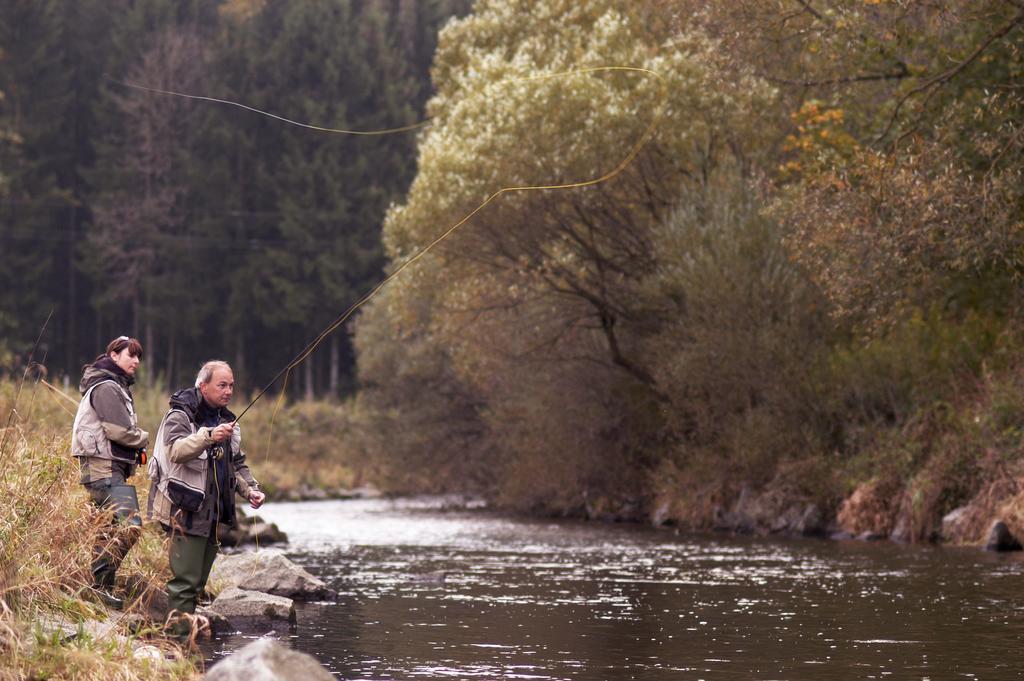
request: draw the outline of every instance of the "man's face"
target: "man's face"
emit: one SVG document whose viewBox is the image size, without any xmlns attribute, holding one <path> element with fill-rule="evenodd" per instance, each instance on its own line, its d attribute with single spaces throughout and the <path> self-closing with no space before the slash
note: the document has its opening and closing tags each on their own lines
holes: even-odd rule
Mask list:
<svg viewBox="0 0 1024 681">
<path fill-rule="evenodd" d="M 234 384 L 233 373 L 229 368 L 218 367 L 213 370 L 211 378 L 208 383 L 200 383 L 199 390 L 206 402 L 211 406 L 219 408 L 227 406 L 230 402 L 232 397 Z"/>
</svg>

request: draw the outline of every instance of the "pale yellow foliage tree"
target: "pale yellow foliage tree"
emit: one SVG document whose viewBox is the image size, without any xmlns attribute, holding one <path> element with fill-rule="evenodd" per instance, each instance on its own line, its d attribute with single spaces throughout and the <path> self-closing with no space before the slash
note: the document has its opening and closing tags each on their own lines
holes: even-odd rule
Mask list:
<svg viewBox="0 0 1024 681">
<path fill-rule="evenodd" d="M 637 433 L 654 433 L 630 420 L 661 399 L 658 383 L 638 355 L 638 337 L 653 330 L 634 285 L 657 265 L 652 230 L 670 213 L 684 186 L 710 187 L 724 168 L 742 176 L 763 153 L 755 113 L 769 107 L 776 93 L 763 79 L 726 65 L 718 42 L 697 29 L 681 33 L 650 27 L 647 3 L 606 0 L 584 3 L 562 0 L 539 4 L 505 0 L 478 2 L 472 15 L 449 25 L 442 34 L 433 72 L 438 93 L 429 105 L 433 123 L 420 140 L 418 173 L 406 202 L 388 212 L 384 241 L 394 264 L 408 259 L 502 188 L 589 182 L 612 172 L 643 139 L 653 120 L 658 123 L 649 142 L 621 173 L 593 187 L 506 192 L 478 213 L 441 246 L 394 281 L 363 320 L 363 338 L 383 336 L 370 328 L 384 324 L 392 337 L 430 345 L 455 368 L 449 379 L 468 385 L 483 404 L 478 417 L 493 425 L 514 419 L 530 425 L 500 442 L 510 450 L 541 452 L 563 448 L 557 442 L 590 441 L 607 449 L 582 458 L 605 463 L 640 449 L 627 441 Z M 398 344 L 386 348 L 361 346 L 375 359 L 360 364 L 363 381 L 382 382 L 370 366 L 387 366 L 384 355 L 404 352 Z M 587 419 L 558 420 L 558 402 L 575 402 Z M 588 475 L 583 472 L 565 492 L 584 496 Z M 610 413 L 622 422 L 615 436 L 606 437 Z M 585 71 L 606 67 L 631 67 L 648 71 Z"/>
</svg>

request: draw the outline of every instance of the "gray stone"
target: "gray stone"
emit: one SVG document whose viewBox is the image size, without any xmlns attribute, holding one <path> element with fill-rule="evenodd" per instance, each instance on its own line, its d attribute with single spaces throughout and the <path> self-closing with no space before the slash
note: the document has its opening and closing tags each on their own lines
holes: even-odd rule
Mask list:
<svg viewBox="0 0 1024 681">
<path fill-rule="evenodd" d="M 65 617 L 48 615 L 49 614 L 37 614 L 34 623 L 38 634 L 41 634 L 43 638 L 54 640 L 64 643 L 77 637 L 80 631 L 79 624 Z"/>
<path fill-rule="evenodd" d="M 243 590 L 235 587 L 230 587 L 222 592 L 209 607 L 210 610 L 226 618 L 234 628 L 244 631 L 250 631 L 262 628 L 294 625 L 296 621 L 296 612 L 292 599 L 260 592 Z"/>
<path fill-rule="evenodd" d="M 335 681 L 335 677 L 324 668 L 310 655 L 292 650 L 271 639 L 263 638 L 248 645 L 213 665 L 204 678 L 208 681 Z"/>
<path fill-rule="evenodd" d="M 1016 551 L 1022 550 L 1022 546 L 1019 540 L 1013 536 L 1005 522 L 1000 520 L 996 520 L 991 527 L 987 541 L 984 550 L 1001 552 Z"/>
<path fill-rule="evenodd" d="M 163 650 L 151 644 L 140 643 L 136 642 L 133 646 L 132 656 L 139 660 L 145 660 L 157 666 L 162 666 L 170 662 L 166 656 Z"/>
<path fill-rule="evenodd" d="M 308 485 L 302 485 L 299 490 L 299 493 L 302 499 L 307 500 L 325 500 L 329 498 L 327 491 L 321 488 L 315 487 Z"/>
<path fill-rule="evenodd" d="M 215 563 L 211 575 L 212 582 L 247 590 L 258 591 L 299 600 L 317 600 L 336 597 L 336 592 L 328 587 L 325 583 L 288 559 L 281 551 L 272 549 L 221 556 Z"/>
<path fill-rule="evenodd" d="M 266 545 L 277 543 L 287 543 L 288 539 L 287 534 L 280 530 L 275 523 L 257 522 L 250 525 L 243 538 L 243 543 L 261 544 Z"/>
<path fill-rule="evenodd" d="M 737 500 L 731 509 L 716 515 L 716 519 L 714 529 L 727 531 L 739 534 L 751 534 L 755 532 L 757 525 L 757 521 L 755 517 L 757 513 L 757 506 L 753 493 L 749 487 L 744 485 L 741 490 Z"/>
<path fill-rule="evenodd" d="M 348 491 L 352 498 L 359 499 L 375 499 L 380 498 L 384 495 L 377 488 L 371 485 L 364 485 Z"/>
<path fill-rule="evenodd" d="M 941 536 L 944 541 L 959 540 L 963 534 L 963 527 L 968 514 L 968 507 L 964 506 L 955 509 L 943 516 L 941 523 Z"/>
<path fill-rule="evenodd" d="M 797 534 L 801 532 L 797 529 L 805 514 L 805 510 L 802 505 L 799 504 L 790 506 L 780 513 L 772 518 L 769 528 L 770 532 L 774 534 Z"/>
<path fill-rule="evenodd" d="M 46 613 L 38 613 L 34 619 L 39 632 L 45 637 L 54 639 L 62 643 L 84 636 L 96 641 L 114 641 L 122 644 L 127 640 L 125 636 L 121 634 L 123 622 L 127 616 L 122 613 L 107 611 L 110 616 L 101 620 L 74 618 Z"/>
</svg>

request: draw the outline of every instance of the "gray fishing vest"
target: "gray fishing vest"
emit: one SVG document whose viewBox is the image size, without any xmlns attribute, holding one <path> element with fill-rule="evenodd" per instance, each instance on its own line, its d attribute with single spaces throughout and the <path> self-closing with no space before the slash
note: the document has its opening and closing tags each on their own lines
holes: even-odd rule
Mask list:
<svg viewBox="0 0 1024 681">
<path fill-rule="evenodd" d="M 153 447 L 153 455 L 148 463 L 147 472 L 153 485 L 177 507 L 192 512 L 197 511 L 205 501 L 209 468 L 208 461 L 209 451 L 205 451 L 195 458 L 183 463 L 175 463 L 170 460 L 170 448 L 165 445 L 164 438 L 165 425 L 170 414 L 176 411 L 185 414 L 183 410 L 173 409 L 165 415 L 160 424 Z M 196 424 L 185 415 L 193 434 L 197 431 Z"/>
<path fill-rule="evenodd" d="M 206 500 L 210 470 L 209 461 L 210 449 L 205 450 L 195 458 L 182 463 L 173 462 L 170 458 L 170 448 L 165 443 L 164 432 L 167 420 L 176 411 L 184 415 L 190 426 L 191 434 L 197 433 L 197 426 L 187 415 L 185 411 L 180 409 L 172 409 L 163 417 L 152 448 L 153 454 L 147 465 L 147 473 L 157 491 L 169 499 L 175 508 L 190 512 L 197 512 Z M 231 436 L 228 454 L 239 451 L 241 438 L 240 430 L 236 425 Z M 153 499 L 150 503 L 152 509 Z"/>
<path fill-rule="evenodd" d="M 138 426 L 138 421 L 131 397 L 119 382 L 111 378 L 96 383 L 87 390 L 80 401 L 74 422 L 71 441 L 72 455 L 76 457 L 94 457 L 132 463 L 136 462 L 135 457 L 119 456 L 112 451 L 111 444 L 104 431 L 102 422 L 92 405 L 91 398 L 93 391 L 99 386 L 105 383 L 110 383 L 114 385 L 123 402 L 129 417 L 132 429 Z"/>
</svg>

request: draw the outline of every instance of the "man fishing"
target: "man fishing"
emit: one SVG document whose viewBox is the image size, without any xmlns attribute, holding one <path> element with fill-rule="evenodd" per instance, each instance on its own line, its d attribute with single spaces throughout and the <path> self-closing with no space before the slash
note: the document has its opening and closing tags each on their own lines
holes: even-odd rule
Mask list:
<svg viewBox="0 0 1024 681">
<path fill-rule="evenodd" d="M 152 481 L 150 493 L 150 516 L 160 522 L 170 537 L 169 560 L 172 576 L 167 585 L 170 613 L 193 615 L 198 598 L 205 586 L 220 544 L 220 525 L 236 526 L 234 493 L 246 499 L 254 509 L 262 506 L 265 497 L 249 470 L 240 446 L 241 434 L 234 415 L 226 408 L 232 398 L 234 386 L 233 372 L 226 362 L 215 360 L 204 363 L 198 374 L 193 388 L 180 389 L 170 397 L 170 407 L 157 432 L 148 471 Z M 191 630 L 190 618 L 178 616 L 172 627 L 172 634 L 186 638 Z"/>
</svg>

